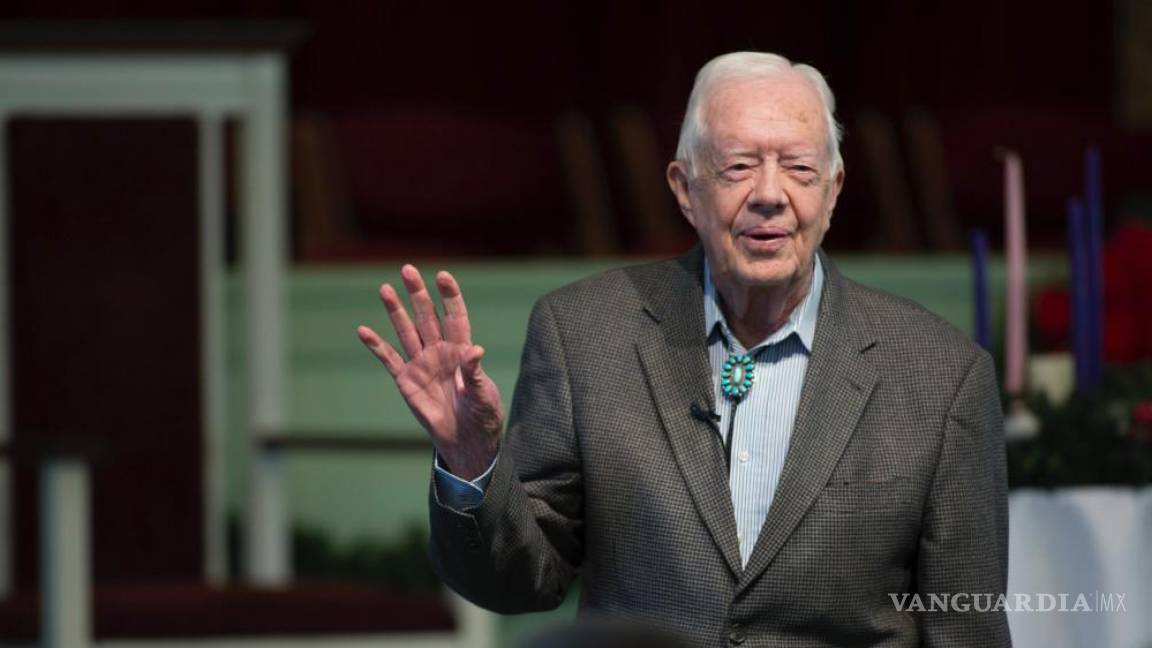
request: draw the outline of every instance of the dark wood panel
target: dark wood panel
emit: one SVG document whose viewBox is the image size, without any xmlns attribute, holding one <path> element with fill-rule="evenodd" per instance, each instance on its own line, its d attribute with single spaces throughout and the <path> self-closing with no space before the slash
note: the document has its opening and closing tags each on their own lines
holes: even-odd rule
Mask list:
<svg viewBox="0 0 1152 648">
<path fill-rule="evenodd" d="M 323 453 L 340 453 L 361 454 L 366 452 L 384 455 L 392 455 L 404 453 L 431 453 L 434 447 L 423 431 L 412 433 L 406 437 L 384 437 L 373 432 L 334 434 L 311 431 L 294 430 L 290 432 L 275 434 L 266 434 L 258 440 L 258 447 L 264 452 L 287 452 L 304 454 Z"/>
<path fill-rule="evenodd" d="M 94 577 L 99 581 L 198 579 L 200 575 L 202 550 L 201 418 L 200 413 L 198 243 L 196 184 L 196 127 L 190 120 L 51 119 L 23 118 L 9 123 L 11 202 L 11 288 L 14 445 L 32 448 L 79 443 L 100 448 L 92 468 Z M 15 485 L 17 587 L 34 586 L 37 567 L 37 489 L 35 460 L 18 461 Z"/>
</svg>

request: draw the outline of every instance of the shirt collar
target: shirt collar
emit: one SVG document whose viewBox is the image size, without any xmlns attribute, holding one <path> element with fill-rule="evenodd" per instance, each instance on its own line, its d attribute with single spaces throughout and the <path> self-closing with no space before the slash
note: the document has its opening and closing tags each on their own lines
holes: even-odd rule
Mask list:
<svg viewBox="0 0 1152 648">
<path fill-rule="evenodd" d="M 762 347 L 780 342 L 795 333 L 807 351 L 811 352 L 822 293 L 824 274 L 819 255 L 813 255 L 813 273 L 809 289 L 800 305 L 793 309 L 784 325 L 747 351 L 749 353 Z M 733 344 L 740 345 L 730 331 L 718 302 L 716 289 L 711 278 L 709 263 L 705 255 L 704 264 L 704 299 L 705 335 L 709 337 L 718 326 L 721 334 Z"/>
</svg>

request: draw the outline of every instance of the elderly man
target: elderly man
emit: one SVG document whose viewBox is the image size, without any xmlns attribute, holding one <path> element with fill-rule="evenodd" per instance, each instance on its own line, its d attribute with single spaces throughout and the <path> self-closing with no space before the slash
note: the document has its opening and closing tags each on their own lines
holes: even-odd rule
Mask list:
<svg viewBox="0 0 1152 648">
<path fill-rule="evenodd" d="M 413 323 L 391 285 L 380 290 L 407 360 L 367 327 L 360 338 L 380 358 L 437 448 L 430 502 L 432 560 L 446 584 L 484 607 L 507 613 L 554 608 L 578 574 L 583 580 L 581 611 L 630 618 L 670 628 L 699 646 L 1005 646 L 1010 644 L 1003 610 L 915 612 L 897 606 L 911 595 L 999 595 L 1006 581 L 1006 487 L 1000 405 L 992 361 L 971 340 L 916 304 L 859 285 L 841 276 L 820 249 L 844 178 L 832 93 L 817 70 L 771 54 L 745 52 L 720 56 L 699 71 L 667 181 L 702 245 L 677 259 L 611 271 L 552 292 L 534 306 L 505 437 L 500 395 L 479 364 L 484 350 L 472 342 L 461 289 L 447 272 L 435 277 L 445 308 L 439 319 L 419 271 L 408 265 L 401 272 L 416 315 Z"/>
</svg>

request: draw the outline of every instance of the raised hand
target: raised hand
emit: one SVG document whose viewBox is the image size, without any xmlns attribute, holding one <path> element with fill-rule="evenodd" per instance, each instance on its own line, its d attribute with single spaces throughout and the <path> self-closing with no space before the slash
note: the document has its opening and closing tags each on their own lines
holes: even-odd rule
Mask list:
<svg viewBox="0 0 1152 648">
<path fill-rule="evenodd" d="M 421 275 L 413 265 L 405 265 L 400 271 L 416 320 L 414 324 L 395 289 L 389 284 L 382 285 L 379 293 L 408 361 L 368 326 L 358 327 L 359 340 L 385 365 L 410 409 L 429 434 L 441 457 L 453 474 L 469 481 L 483 473 L 495 458 L 503 417 L 499 390 L 479 364 L 485 349 L 472 344 L 469 319 L 459 286 L 451 274 L 443 270 L 435 276 L 445 312 L 441 321 Z"/>
</svg>

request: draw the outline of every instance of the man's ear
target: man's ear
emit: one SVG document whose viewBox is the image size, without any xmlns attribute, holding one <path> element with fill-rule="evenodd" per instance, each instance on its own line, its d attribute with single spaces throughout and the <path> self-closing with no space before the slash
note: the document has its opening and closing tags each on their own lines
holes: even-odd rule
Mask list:
<svg viewBox="0 0 1152 648">
<path fill-rule="evenodd" d="M 688 171 L 683 162 L 676 160 L 669 163 L 666 173 L 666 179 L 680 209 L 685 218 L 694 225 L 694 216 L 691 204 Z"/>
<path fill-rule="evenodd" d="M 829 219 L 835 207 L 840 193 L 843 187 L 845 176 L 845 172 L 842 165 L 834 177 L 831 188 L 832 194 L 829 207 Z"/>
</svg>

